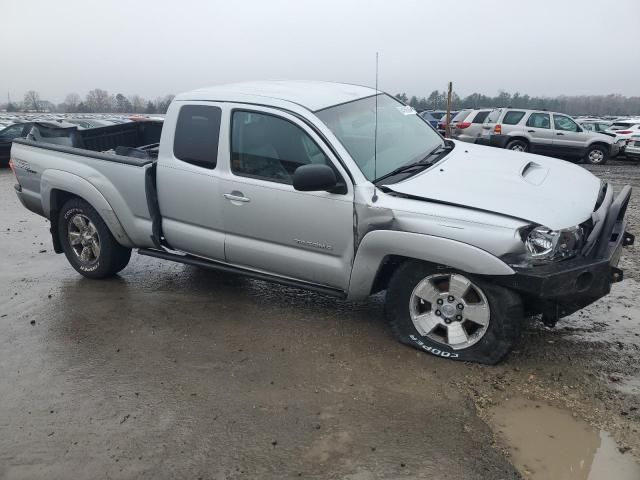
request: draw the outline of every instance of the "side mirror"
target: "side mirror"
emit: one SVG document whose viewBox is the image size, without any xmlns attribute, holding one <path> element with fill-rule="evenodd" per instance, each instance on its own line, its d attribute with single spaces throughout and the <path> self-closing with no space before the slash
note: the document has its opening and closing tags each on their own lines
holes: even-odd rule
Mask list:
<svg viewBox="0 0 640 480">
<path fill-rule="evenodd" d="M 325 164 L 309 164 L 298 167 L 295 171 L 293 178 L 293 186 L 295 190 L 302 191 L 315 191 L 332 190 L 338 186 L 336 175 L 332 168 Z"/>
</svg>

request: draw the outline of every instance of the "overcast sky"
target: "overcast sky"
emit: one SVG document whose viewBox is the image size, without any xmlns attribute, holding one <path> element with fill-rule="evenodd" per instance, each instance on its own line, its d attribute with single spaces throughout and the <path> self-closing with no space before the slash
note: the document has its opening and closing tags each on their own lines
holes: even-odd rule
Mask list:
<svg viewBox="0 0 640 480">
<path fill-rule="evenodd" d="M 450 79 L 459 95 L 479 92 L 494 95 L 501 90 L 539 95 L 619 93 L 640 96 L 640 0 L 537 0 L 533 1 L 483 0 L 409 0 L 367 1 L 345 0 L 207 0 L 63 0 L 1 0 L 0 5 L 0 73 L 1 101 L 9 91 L 13 99 L 21 100 L 26 90 L 38 90 L 43 98 L 59 103 L 71 91 L 84 96 L 93 87 L 151 98 L 216 84 L 256 79 L 315 79 L 374 85 L 375 51 L 380 51 L 379 88 L 394 93 L 402 91 L 424 97 L 435 89 L 443 90 Z"/>
</svg>

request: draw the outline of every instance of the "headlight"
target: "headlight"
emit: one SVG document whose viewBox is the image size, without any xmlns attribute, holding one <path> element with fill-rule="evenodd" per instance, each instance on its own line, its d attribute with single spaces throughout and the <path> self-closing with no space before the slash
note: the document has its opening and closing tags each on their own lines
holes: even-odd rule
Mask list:
<svg viewBox="0 0 640 480">
<path fill-rule="evenodd" d="M 521 230 L 522 240 L 526 249 L 524 255 L 510 255 L 505 258 L 511 265 L 516 266 L 524 267 L 536 265 L 541 265 L 573 257 L 577 254 L 583 244 L 584 232 L 582 226 L 577 226 L 560 230 L 555 230 L 539 225 L 541 226 L 530 226 L 525 229 Z"/>
</svg>

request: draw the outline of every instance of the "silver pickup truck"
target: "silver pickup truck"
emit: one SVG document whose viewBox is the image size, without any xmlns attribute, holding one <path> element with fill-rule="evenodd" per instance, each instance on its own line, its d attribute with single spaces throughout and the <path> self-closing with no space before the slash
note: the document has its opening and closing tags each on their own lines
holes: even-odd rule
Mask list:
<svg viewBox="0 0 640 480">
<path fill-rule="evenodd" d="M 179 95 L 171 104 L 156 146 L 152 135 L 94 130 L 93 138 L 69 143 L 51 133 L 14 141 L 10 162 L 17 178 L 16 193 L 26 208 L 49 219 L 54 248 L 81 274 L 89 278 L 108 278 L 126 267 L 133 248 L 140 254 L 304 288 L 354 301 L 386 289 L 386 314 L 392 330 L 400 341 L 443 358 L 488 363 L 498 362 L 516 342 L 524 317 L 539 315 L 550 324 L 609 293 L 611 284 L 623 279 L 617 266 L 623 246 L 633 244 L 634 236 L 625 231 L 624 216 L 632 190 L 627 185 L 618 192 L 582 168 L 560 160 L 444 140 L 412 109 L 388 95 L 366 87 L 322 82 L 255 82 L 202 89 Z"/>
</svg>

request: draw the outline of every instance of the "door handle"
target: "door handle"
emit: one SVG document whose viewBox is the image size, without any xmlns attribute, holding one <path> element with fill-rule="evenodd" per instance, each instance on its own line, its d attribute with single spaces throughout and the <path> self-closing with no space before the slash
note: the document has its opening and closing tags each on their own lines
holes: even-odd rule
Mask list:
<svg viewBox="0 0 640 480">
<path fill-rule="evenodd" d="M 235 192 L 231 193 L 227 193 L 223 196 L 228 200 L 229 200 L 233 202 L 241 202 L 245 203 L 250 202 L 249 198 L 242 196 L 244 195 L 240 192 Z"/>
<path fill-rule="evenodd" d="M 556 135 L 565 135 L 562 133 L 558 133 L 560 132 L 556 133 Z"/>
<path fill-rule="evenodd" d="M 533 130 L 527 130 L 527 132 L 531 133 L 535 133 L 537 131 Z"/>
</svg>

